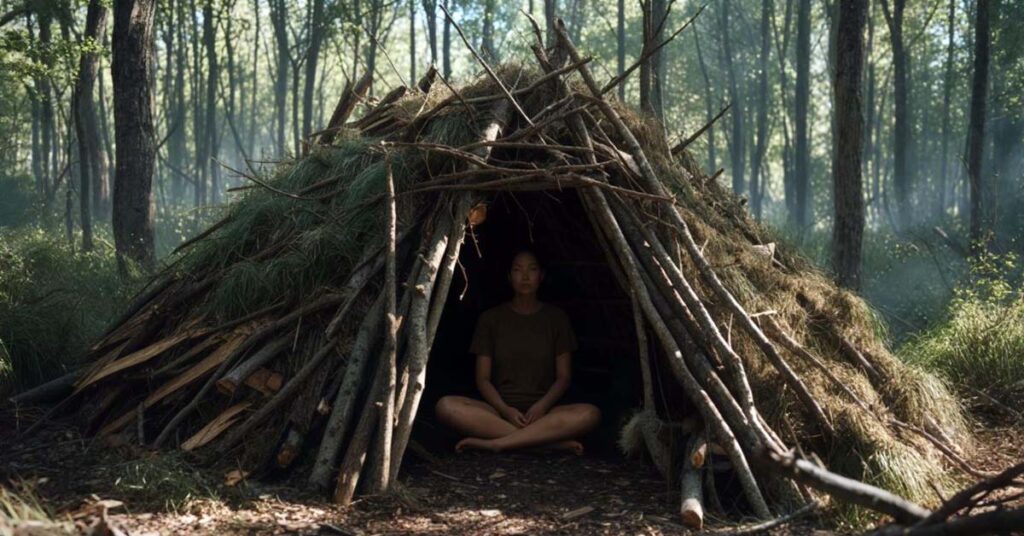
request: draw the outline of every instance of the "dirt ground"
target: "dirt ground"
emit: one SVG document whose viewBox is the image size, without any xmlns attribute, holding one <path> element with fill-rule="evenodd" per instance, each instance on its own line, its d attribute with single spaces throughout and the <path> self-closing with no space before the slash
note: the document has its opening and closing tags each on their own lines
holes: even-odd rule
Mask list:
<svg viewBox="0 0 1024 536">
<path fill-rule="evenodd" d="M 51 425 L 25 442 L 17 441 L 15 432 L 26 424 L 19 416 L 5 415 L 0 422 L 0 484 L 24 499 L 36 500 L 59 524 L 40 524 L 41 532 L 25 532 L 25 523 L 20 534 L 53 534 L 60 528 L 92 534 L 273 534 L 327 534 L 350 535 L 397 534 L 683 534 L 687 532 L 678 522 L 678 494 L 667 488 L 655 471 L 643 463 L 605 455 L 537 454 L 434 453 L 430 456 L 409 456 L 398 492 L 385 496 L 360 498 L 351 508 L 339 509 L 297 483 L 245 480 L 227 486 L 224 469 L 199 468 L 176 453 L 155 453 L 128 446 L 112 447 L 80 436 L 68 423 Z M 993 426 L 979 429 L 979 447 L 973 461 L 979 468 L 996 471 L 1024 457 L 1024 427 Z M 779 534 L 833 534 L 823 520 L 808 516 L 767 532 Z M 706 527 L 716 534 L 751 533 L 752 526 L 708 516 Z M 0 496 L 0 534 L 5 534 L 4 505 Z"/>
</svg>

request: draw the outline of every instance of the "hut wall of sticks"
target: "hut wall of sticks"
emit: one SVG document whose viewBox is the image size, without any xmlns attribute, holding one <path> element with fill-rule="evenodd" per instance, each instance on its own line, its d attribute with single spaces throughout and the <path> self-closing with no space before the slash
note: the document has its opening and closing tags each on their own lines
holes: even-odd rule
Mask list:
<svg viewBox="0 0 1024 536">
<path fill-rule="evenodd" d="M 495 192 L 556 191 L 579 197 L 590 229 L 633 312 L 619 321 L 636 332 L 645 406 L 622 434 L 630 448 L 643 449 L 682 490 L 681 513 L 691 527 L 702 523 L 707 446 L 713 443 L 741 486 L 745 512 L 764 519 L 825 498 L 798 475 L 822 468 L 928 505 L 955 485 L 949 467 L 967 467 L 961 454 L 971 446 L 959 405 L 939 381 L 896 360 L 885 348 L 875 319 L 860 298 L 840 289 L 796 254 L 747 216 L 739 200 L 700 170 L 685 148 L 671 150 L 660 126 L 613 100 L 615 80 L 601 87 L 561 27 L 555 44 L 534 46 L 535 65 L 488 66 L 476 80 L 457 89 L 431 71 L 416 87 L 394 89 L 357 120 L 345 123 L 368 84 L 365 79 L 346 90 L 328 128 L 316 136 L 306 155 L 280 165 L 272 178 L 260 178 L 231 205 L 224 219 L 184 245 L 91 351 L 90 364 L 75 380 L 73 394 L 64 402 L 94 434 L 118 434 L 152 447 L 174 447 L 238 463 L 247 470 L 289 470 L 345 504 L 357 493 L 386 491 L 398 478 L 422 398 L 429 357 L 462 247 Z M 659 362 L 679 396 L 674 402 L 694 409 L 684 441 L 666 447 L 653 423 L 674 426 L 655 406 L 650 364 Z M 922 514 L 894 498 L 891 515 L 911 519 Z"/>
</svg>

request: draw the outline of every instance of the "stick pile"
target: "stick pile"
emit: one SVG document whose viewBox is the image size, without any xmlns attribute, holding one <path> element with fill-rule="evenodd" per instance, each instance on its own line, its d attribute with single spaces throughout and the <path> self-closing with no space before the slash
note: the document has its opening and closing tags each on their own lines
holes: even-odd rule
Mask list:
<svg viewBox="0 0 1024 536">
<path fill-rule="evenodd" d="M 680 482 L 682 520 L 699 528 L 705 507 L 718 501 L 706 475 L 725 466 L 740 484 L 747 512 L 766 519 L 816 501 L 816 480 L 761 462 L 805 453 L 857 480 L 868 479 L 922 502 L 947 483 L 944 460 L 958 457 L 969 441 L 952 398 L 938 382 L 893 360 L 875 335 L 863 302 L 837 289 L 799 257 L 770 245 L 769 233 L 747 218 L 739 202 L 698 169 L 685 149 L 674 157 L 661 128 L 610 100 L 614 84 L 601 86 L 561 26 L 556 44 L 533 46 L 537 65 L 483 66 L 484 74 L 475 83 L 455 89 L 433 71 L 415 87 L 393 90 L 356 121 L 345 123 L 367 81 L 346 90 L 328 128 L 310 140 L 309 156 L 281 165 L 275 177 L 257 178 L 223 220 L 186 245 L 92 350 L 89 367 L 74 380 L 74 392 L 61 407 L 75 406 L 81 422 L 99 435 L 122 434 L 143 444 L 212 453 L 248 469 L 301 468 L 308 482 L 347 505 L 357 491 L 385 492 L 397 479 L 424 388 L 428 358 L 467 230 L 477 223 L 479 207 L 495 191 L 573 189 L 578 193 L 608 262 L 632 301 L 639 340 L 650 340 L 659 352 L 640 352 L 648 411 L 654 412 L 650 361 L 662 359 L 698 414 L 683 444 L 685 463 L 665 470 Z"/>
</svg>

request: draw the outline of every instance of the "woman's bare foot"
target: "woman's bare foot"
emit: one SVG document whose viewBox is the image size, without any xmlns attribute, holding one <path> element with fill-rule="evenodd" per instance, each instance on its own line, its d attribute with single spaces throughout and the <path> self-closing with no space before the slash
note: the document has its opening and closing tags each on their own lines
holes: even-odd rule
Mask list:
<svg viewBox="0 0 1024 536">
<path fill-rule="evenodd" d="M 455 449 L 458 454 L 467 450 L 484 450 L 494 452 L 498 452 L 500 449 L 494 444 L 493 440 L 484 439 L 472 437 L 468 437 L 461 440 L 456 444 Z"/>
<path fill-rule="evenodd" d="M 578 456 L 582 455 L 584 451 L 584 447 L 582 443 L 576 440 L 563 440 L 550 445 L 547 447 L 556 450 L 570 452 Z"/>
</svg>

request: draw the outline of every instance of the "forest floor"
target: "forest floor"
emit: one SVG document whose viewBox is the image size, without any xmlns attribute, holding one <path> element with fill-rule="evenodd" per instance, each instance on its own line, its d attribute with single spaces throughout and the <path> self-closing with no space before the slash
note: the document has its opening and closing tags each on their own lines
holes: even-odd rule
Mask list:
<svg viewBox="0 0 1024 536">
<path fill-rule="evenodd" d="M 682 534 L 688 532 L 677 522 L 678 497 L 648 465 L 614 456 L 527 453 L 502 455 L 438 453 L 428 456 L 410 456 L 399 491 L 385 496 L 360 498 L 348 509 L 340 509 L 297 484 L 245 480 L 228 486 L 224 469 L 198 468 L 176 453 L 156 453 L 127 445 L 113 446 L 82 437 L 68 424 L 52 424 L 23 443 L 11 432 L 25 427 L 25 421 L 7 413 L 0 420 L 0 484 L 43 507 L 58 523 L 48 527 L 93 534 L 216 534 L 328 534 L 347 535 L 398 534 Z M 996 471 L 1024 457 L 1024 426 L 988 426 L 978 428 L 979 446 L 971 460 L 980 469 Z M 809 517 L 770 530 L 775 534 L 832 534 L 835 530 L 822 520 Z M 706 528 L 713 534 L 734 534 L 752 526 L 728 524 L 708 515 Z M 108 528 L 90 533 L 84 529 L 105 520 Z M 3 504 L 0 504 L 0 533 L 4 528 Z"/>
</svg>

